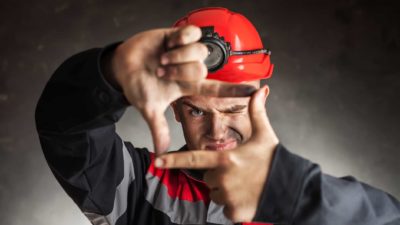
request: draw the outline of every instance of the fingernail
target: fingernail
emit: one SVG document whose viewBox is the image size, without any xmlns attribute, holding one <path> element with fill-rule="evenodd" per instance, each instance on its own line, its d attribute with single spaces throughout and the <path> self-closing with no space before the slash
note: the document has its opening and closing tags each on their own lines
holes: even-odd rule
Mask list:
<svg viewBox="0 0 400 225">
<path fill-rule="evenodd" d="M 161 63 L 162 65 L 166 65 L 167 64 L 169 60 L 168 60 L 167 56 L 163 55 L 161 57 Z"/>
<path fill-rule="evenodd" d="M 164 164 L 164 160 L 160 158 L 156 158 L 154 165 L 155 163 L 155 167 L 163 167 L 165 163 Z"/>
<path fill-rule="evenodd" d="M 160 77 L 164 76 L 166 72 L 164 68 L 160 67 L 158 69 L 157 67 L 156 74 L 159 78 Z"/>
</svg>

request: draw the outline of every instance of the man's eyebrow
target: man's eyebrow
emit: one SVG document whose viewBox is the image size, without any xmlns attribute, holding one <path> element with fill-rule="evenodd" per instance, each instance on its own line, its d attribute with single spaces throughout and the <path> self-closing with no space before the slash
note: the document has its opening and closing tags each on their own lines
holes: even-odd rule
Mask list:
<svg viewBox="0 0 400 225">
<path fill-rule="evenodd" d="M 248 106 L 246 105 L 233 105 L 233 106 L 228 108 L 228 109 L 222 111 L 227 112 L 235 112 L 240 111 L 246 108 Z"/>
<path fill-rule="evenodd" d="M 248 107 L 246 106 L 248 105 L 234 105 L 230 107 L 225 109 L 218 109 L 218 111 L 225 113 L 229 113 L 236 112 L 240 111 Z M 183 100 L 182 103 L 183 104 L 193 108 L 198 109 L 202 111 L 206 111 L 206 110 L 194 105 L 191 103 L 187 101 Z"/>
<path fill-rule="evenodd" d="M 200 111 L 204 111 L 206 110 L 201 108 L 197 106 L 196 106 L 189 102 L 185 100 L 183 100 L 182 103 L 183 104 L 195 109 L 202 110 Z"/>
</svg>

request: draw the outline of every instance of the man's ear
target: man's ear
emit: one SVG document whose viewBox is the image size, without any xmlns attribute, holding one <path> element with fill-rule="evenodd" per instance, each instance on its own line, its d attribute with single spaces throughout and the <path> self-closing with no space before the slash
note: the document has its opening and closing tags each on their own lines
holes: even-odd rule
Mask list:
<svg viewBox="0 0 400 225">
<path fill-rule="evenodd" d="M 175 120 L 180 123 L 181 121 L 180 114 L 178 108 L 179 107 L 177 101 L 175 101 L 171 103 L 170 106 L 172 107 L 174 114 Z"/>
</svg>

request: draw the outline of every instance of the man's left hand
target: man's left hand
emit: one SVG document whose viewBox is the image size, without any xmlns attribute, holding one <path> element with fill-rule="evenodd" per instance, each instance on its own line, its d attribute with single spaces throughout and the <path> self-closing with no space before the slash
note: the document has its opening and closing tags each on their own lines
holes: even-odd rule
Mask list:
<svg viewBox="0 0 400 225">
<path fill-rule="evenodd" d="M 268 175 L 275 149 L 279 141 L 272 128 L 268 119 L 264 105 L 269 92 L 268 86 L 264 86 L 254 93 L 250 101 L 249 113 L 252 126 L 252 136 L 247 142 L 234 149 L 221 151 L 197 150 L 167 154 L 159 156 L 156 160 L 155 165 L 162 168 L 208 169 L 204 176 L 204 180 L 210 189 L 210 198 L 216 203 L 224 206 L 224 212 L 225 216 L 235 222 L 250 222 L 254 218 L 260 197 Z"/>
</svg>

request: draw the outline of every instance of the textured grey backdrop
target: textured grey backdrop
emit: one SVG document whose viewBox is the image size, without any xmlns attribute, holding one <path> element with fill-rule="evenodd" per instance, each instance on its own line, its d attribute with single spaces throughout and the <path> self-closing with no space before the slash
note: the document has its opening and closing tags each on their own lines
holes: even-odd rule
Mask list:
<svg viewBox="0 0 400 225">
<path fill-rule="evenodd" d="M 43 225 L 90 224 L 64 193 L 51 174 L 42 155 L 34 125 L 34 108 L 42 89 L 56 67 L 72 54 L 92 47 L 103 46 L 115 41 L 124 39 L 140 31 L 158 27 L 167 27 L 188 11 L 203 6 L 223 6 L 242 13 L 253 21 L 260 33 L 266 46 L 273 50 L 272 59 L 276 66 L 273 78 L 268 81 L 272 91 L 267 104 L 269 115 L 282 142 L 293 151 L 321 164 L 325 172 L 338 176 L 351 174 L 363 181 L 385 190 L 400 198 L 399 160 L 400 90 L 399 58 L 400 48 L 400 13 L 395 1 L 322 0 L 308 1 L 250 0 L 242 1 L 189 1 L 181 0 L 169 1 L 43 0 L 35 1 L 5 0 L 0 2 L 0 38 L 1 42 L 0 67 L 0 225 Z M 138 145 L 151 147 L 151 139 L 147 126 L 135 110 L 129 109 L 117 127 L 122 136 Z M 175 123 L 168 111 L 173 138 L 172 148 L 177 148 L 184 143 L 179 125 Z"/>
</svg>

